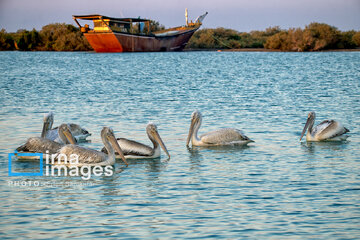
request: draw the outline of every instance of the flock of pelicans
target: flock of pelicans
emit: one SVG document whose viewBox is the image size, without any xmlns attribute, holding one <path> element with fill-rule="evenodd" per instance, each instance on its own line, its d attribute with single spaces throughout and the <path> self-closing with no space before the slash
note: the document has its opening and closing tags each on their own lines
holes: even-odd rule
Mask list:
<svg viewBox="0 0 360 240">
<path fill-rule="evenodd" d="M 104 127 L 101 132 L 101 138 L 105 147 L 99 151 L 77 145 L 77 143 L 86 141 L 86 138 L 91 135 L 88 131 L 75 124 L 62 124 L 58 127 L 52 128 L 54 117 L 51 112 L 44 116 L 44 122 L 41 137 L 33 137 L 28 139 L 27 142 L 16 149 L 20 153 L 35 153 L 64 154 L 69 157 L 72 154 L 77 154 L 78 158 L 78 162 L 77 166 L 97 166 L 114 165 L 116 158 L 121 159 L 128 166 L 126 159 L 150 159 L 160 157 L 160 146 L 170 159 L 170 155 L 164 143 L 159 134 L 155 124 L 149 123 L 146 128 L 146 132 L 154 147 L 148 146 L 138 142 L 124 138 L 116 138 L 112 129 L 108 127 Z M 233 128 L 224 128 L 206 133 L 198 137 L 198 132 L 202 122 L 202 114 L 198 111 L 194 111 L 191 116 L 191 122 L 186 143 L 188 147 L 191 141 L 193 146 L 206 146 L 233 145 L 245 145 L 254 141 L 249 138 L 240 130 Z M 307 130 L 306 140 L 310 141 L 345 140 L 347 136 L 344 134 L 350 131 L 337 121 L 331 120 L 325 120 L 314 128 L 315 116 L 315 112 L 310 112 L 300 138 L 300 142 Z"/>
</svg>

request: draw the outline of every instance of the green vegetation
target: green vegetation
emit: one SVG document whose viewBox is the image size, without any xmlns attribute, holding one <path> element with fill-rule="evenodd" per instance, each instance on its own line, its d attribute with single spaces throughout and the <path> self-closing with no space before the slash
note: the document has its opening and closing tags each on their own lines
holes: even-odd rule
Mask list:
<svg viewBox="0 0 360 240">
<path fill-rule="evenodd" d="M 153 32 L 160 31 L 165 29 L 165 26 L 159 23 L 158 21 L 150 20 L 150 31 Z"/>
<path fill-rule="evenodd" d="M 268 37 L 273 35 L 281 31 L 279 27 L 272 27 L 274 28 L 269 28 L 264 31 L 252 31 L 249 33 L 242 33 L 235 30 L 222 28 L 210 29 L 203 29 L 196 32 L 190 40 L 187 47 L 193 49 L 225 49 L 248 48 L 263 48 L 265 43 Z"/>
<path fill-rule="evenodd" d="M 91 47 L 85 38 L 81 33 L 79 29 L 70 24 L 60 23 L 45 25 L 39 32 L 34 29 L 31 31 L 23 30 L 19 30 L 15 33 L 8 33 L 3 29 L 1 30 L 0 35 L 0 50 L 11 50 L 34 51 L 88 51 L 93 49 Z"/>
<path fill-rule="evenodd" d="M 321 23 L 311 23 L 303 29 L 299 28 L 292 28 L 288 30 L 283 30 L 278 27 L 269 28 L 264 31 L 252 31 L 249 33 L 243 33 L 230 29 L 219 28 L 213 29 L 203 29 L 196 32 L 189 42 L 187 48 L 194 49 L 227 49 L 250 48 L 264 48 L 273 50 L 290 51 L 316 51 L 330 49 L 353 49 L 360 46 L 360 32 L 352 31 L 343 32 L 332 26 Z"/>
<path fill-rule="evenodd" d="M 15 38 L 16 40 L 14 44 L 17 49 L 26 51 L 38 49 L 41 43 L 41 39 L 39 33 L 34 29 L 30 32 L 26 30 L 20 30 L 15 34 Z"/>
<path fill-rule="evenodd" d="M 0 32 L 0 50 L 14 50 L 15 48 L 14 41 L 12 35 L 8 33 L 3 29 Z"/>
<path fill-rule="evenodd" d="M 41 50 L 52 51 L 88 51 L 92 49 L 85 37 L 81 34 L 80 30 L 72 25 L 68 24 L 64 24 L 54 23 L 56 24 L 51 24 L 44 26 L 40 32 L 42 39 L 42 43 Z"/>
<path fill-rule="evenodd" d="M 360 45 L 354 41 L 354 37 L 357 33 L 354 31 L 341 32 L 335 27 L 320 23 L 311 23 L 303 29 L 298 28 L 296 29 L 293 28 L 286 31 L 282 31 L 268 38 L 264 46 L 265 48 L 272 49 L 277 49 L 285 51 L 316 51 L 330 49 L 347 49 L 354 48 Z"/>
<path fill-rule="evenodd" d="M 352 36 L 352 40 L 359 48 L 360 46 L 360 32 L 356 32 L 358 33 L 354 33 Z M 352 32 L 354 32 L 353 30 Z"/>
<path fill-rule="evenodd" d="M 228 49 L 251 48 L 264 48 L 273 50 L 290 51 L 316 51 L 330 49 L 352 49 L 360 47 L 360 31 L 347 31 L 343 32 L 332 26 L 322 23 L 311 23 L 303 29 L 299 28 L 292 28 L 285 30 L 275 27 L 268 28 L 264 31 L 239 32 L 235 30 L 222 28 L 210 29 L 202 29 L 196 32 L 190 40 L 186 49 Z M 19 30 L 15 33 L 7 33 L 3 28 L 0 32 L 0 50 L 46 51 L 86 51 L 93 50 L 78 28 L 72 25 L 63 23 L 56 23 L 44 26 L 39 32 L 34 29 L 31 31 L 23 30 Z M 163 30 L 165 27 L 158 22 L 152 20 L 151 25 L 151 31 Z"/>
</svg>

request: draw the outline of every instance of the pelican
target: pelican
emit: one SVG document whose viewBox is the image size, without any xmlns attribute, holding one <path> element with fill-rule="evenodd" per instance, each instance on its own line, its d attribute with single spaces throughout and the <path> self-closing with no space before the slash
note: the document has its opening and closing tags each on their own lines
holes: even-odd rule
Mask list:
<svg viewBox="0 0 360 240">
<path fill-rule="evenodd" d="M 154 123 L 149 123 L 146 128 L 146 132 L 149 138 L 153 145 L 153 147 L 131 140 L 124 138 L 118 138 L 117 141 L 121 148 L 124 154 L 126 159 L 151 159 L 160 157 L 160 146 L 170 159 L 170 155 L 158 132 L 157 127 Z M 106 153 L 106 149 L 104 148 L 101 150 Z"/>
<path fill-rule="evenodd" d="M 43 131 L 42 129 L 42 132 L 41 137 L 46 138 L 52 140 L 56 142 L 63 143 L 61 139 L 60 137 L 59 139 L 58 130 L 57 132 L 58 127 L 56 127 L 52 129 L 52 127 L 54 120 L 54 113 L 50 112 L 44 115 Z M 72 134 L 78 143 L 79 142 L 86 141 L 86 138 L 91 135 L 86 129 L 82 128 L 79 125 L 71 123 L 67 125 L 69 125 Z"/>
<path fill-rule="evenodd" d="M 16 151 L 21 152 L 43 153 L 55 154 L 64 144 L 53 141 L 52 140 L 40 137 L 33 137 L 28 139 L 26 143 L 17 148 Z M 76 142 L 72 135 L 70 130 L 68 124 L 62 124 L 58 127 L 57 131 L 60 138 L 65 144 L 75 144 Z"/>
<path fill-rule="evenodd" d="M 237 129 L 233 128 L 224 128 L 209 132 L 204 134 L 199 137 L 197 136 L 199 128 L 200 128 L 202 120 L 202 114 L 198 111 L 194 111 L 191 116 L 191 123 L 187 140 L 186 146 L 190 146 L 189 145 L 191 139 L 193 146 L 208 146 L 231 145 L 244 145 L 254 141 L 245 136 L 243 132 Z"/>
<path fill-rule="evenodd" d="M 112 129 L 108 127 L 104 127 L 101 132 L 101 137 L 105 147 L 107 149 L 108 155 L 102 152 L 87 148 L 76 145 L 66 145 L 61 148 L 58 153 L 60 154 L 64 154 L 69 157 L 72 154 L 76 154 L 78 157 L 78 161 L 77 165 L 71 164 L 72 165 L 64 164 L 70 166 L 79 166 L 77 167 L 86 166 L 98 166 L 115 165 L 115 154 L 114 147 L 117 152 L 125 164 L 128 165 L 123 154 L 122 150 L 117 142 L 114 134 Z"/>
<path fill-rule="evenodd" d="M 310 112 L 308 115 L 307 121 L 302 132 L 300 139 L 300 142 L 307 129 L 306 140 L 309 141 L 331 141 L 329 140 L 335 141 L 344 140 L 349 136 L 343 135 L 348 132 L 350 131 L 339 122 L 334 120 L 326 120 L 320 123 L 320 124 L 313 128 L 313 127 L 315 120 L 315 116 L 316 118 L 315 112 Z"/>
</svg>

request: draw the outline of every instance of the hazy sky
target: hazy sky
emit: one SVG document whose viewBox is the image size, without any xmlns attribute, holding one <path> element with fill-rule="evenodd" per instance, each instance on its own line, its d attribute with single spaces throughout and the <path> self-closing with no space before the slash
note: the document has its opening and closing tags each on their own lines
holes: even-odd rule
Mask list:
<svg viewBox="0 0 360 240">
<path fill-rule="evenodd" d="M 203 26 L 207 28 L 221 27 L 232 28 L 240 31 L 263 30 L 270 26 L 279 26 L 283 28 L 296 27 L 303 27 L 311 22 L 323 22 L 337 27 L 342 30 L 360 30 L 360 0 L 190 0 L 87 0 L 4 0 L 0 0 L 0 29 L 4 28 L 9 32 L 13 32 L 19 29 L 35 29 L 40 30 L 42 26 L 58 22 L 73 23 L 72 15 L 89 14 L 99 14 L 114 17 L 137 17 L 150 18 L 158 21 L 167 27 L 172 27 L 184 24 L 184 10 L 187 6 L 189 13 L 189 18 L 194 19 L 208 10 L 209 14 L 205 19 Z"/>
</svg>

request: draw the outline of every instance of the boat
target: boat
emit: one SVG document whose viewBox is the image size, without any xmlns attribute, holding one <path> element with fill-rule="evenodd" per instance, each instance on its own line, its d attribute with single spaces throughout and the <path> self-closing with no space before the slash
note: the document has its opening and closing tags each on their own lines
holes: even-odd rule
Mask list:
<svg viewBox="0 0 360 240">
<path fill-rule="evenodd" d="M 151 23 L 155 22 L 149 19 L 135 18 L 114 18 L 96 14 L 94 15 L 73 15 L 74 20 L 89 43 L 96 52 L 150 52 L 173 51 L 180 51 L 184 49 L 191 37 L 200 27 L 204 18 L 208 14 L 207 12 L 199 17 L 193 22 L 188 22 L 187 9 L 185 11 L 186 25 L 157 31 L 151 31 Z M 81 25 L 79 20 L 93 20 L 93 27 L 91 30 L 88 24 Z"/>
</svg>

